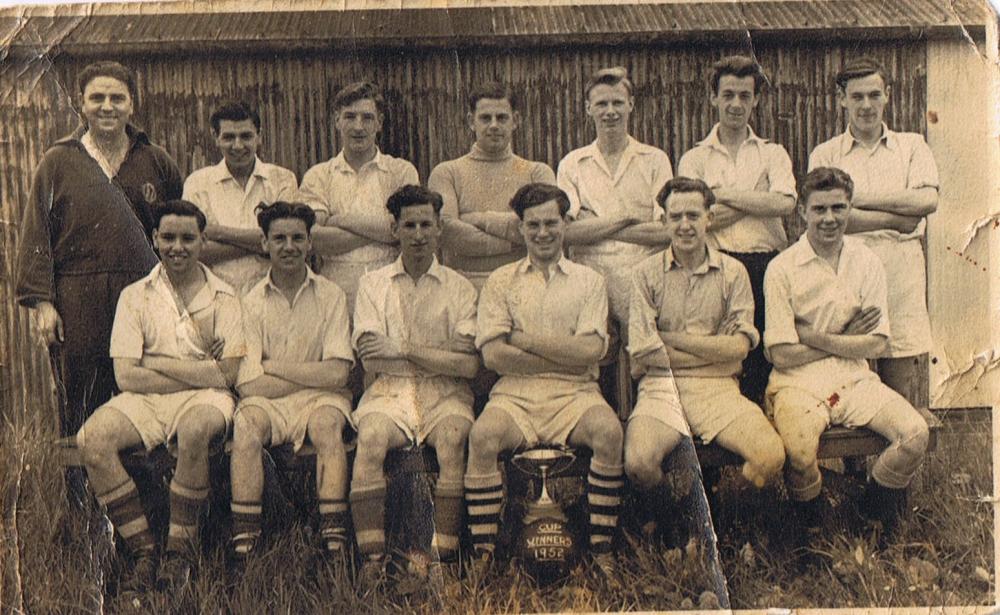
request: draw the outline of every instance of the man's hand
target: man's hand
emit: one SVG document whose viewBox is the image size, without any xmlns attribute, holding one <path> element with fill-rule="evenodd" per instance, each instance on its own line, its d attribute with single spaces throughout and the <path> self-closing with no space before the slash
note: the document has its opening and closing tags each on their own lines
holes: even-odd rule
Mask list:
<svg viewBox="0 0 1000 615">
<path fill-rule="evenodd" d="M 64 331 L 62 319 L 58 312 L 52 303 L 45 301 L 38 303 L 35 307 L 37 318 L 38 327 L 47 346 L 51 346 L 56 343 L 60 343 L 64 341 Z"/>
<path fill-rule="evenodd" d="M 711 206 L 712 219 L 708 227 L 709 230 L 716 230 L 730 226 L 745 217 L 745 213 L 724 203 L 718 202 Z"/>
<path fill-rule="evenodd" d="M 362 360 L 377 359 L 405 359 L 406 355 L 406 350 L 403 343 L 398 342 L 386 336 L 372 332 L 367 332 L 358 340 L 358 352 L 359 356 Z"/>
<path fill-rule="evenodd" d="M 222 360 L 223 356 L 223 352 L 225 347 L 225 342 L 224 338 L 218 337 L 214 337 L 211 343 L 210 349 L 210 353 L 215 360 L 218 361 Z"/>
<path fill-rule="evenodd" d="M 735 335 L 740 330 L 738 317 L 734 314 L 729 314 L 722 320 L 718 326 L 716 334 L 719 335 Z"/>
<path fill-rule="evenodd" d="M 842 334 L 849 335 L 864 335 L 873 332 L 878 326 L 881 319 L 881 310 L 876 306 L 869 306 L 869 307 L 858 311 L 845 326 Z"/>
</svg>

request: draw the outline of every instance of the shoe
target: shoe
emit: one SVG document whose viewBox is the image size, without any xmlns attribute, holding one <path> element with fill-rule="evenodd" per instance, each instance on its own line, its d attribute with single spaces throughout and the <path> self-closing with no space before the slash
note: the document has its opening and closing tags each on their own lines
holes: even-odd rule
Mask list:
<svg viewBox="0 0 1000 615">
<path fill-rule="evenodd" d="M 364 597 L 382 588 L 386 580 L 386 575 L 385 560 L 383 556 L 376 558 L 366 558 L 357 574 L 356 583 L 356 589 L 359 596 Z"/>
<path fill-rule="evenodd" d="M 881 530 L 878 534 L 877 544 L 881 548 L 885 548 L 888 544 L 898 525 L 901 517 L 905 513 L 907 506 L 907 489 L 893 489 L 885 487 L 872 480 L 867 484 L 859 505 L 859 513 L 869 521 L 881 525 Z"/>
<path fill-rule="evenodd" d="M 621 582 L 619 573 L 617 560 L 609 544 L 607 549 L 603 548 L 598 551 L 591 550 L 591 558 L 595 575 L 600 578 L 612 589 L 616 589 L 621 587 Z"/>
<path fill-rule="evenodd" d="M 245 551 L 237 552 L 231 548 L 226 552 L 225 565 L 225 574 L 227 587 L 232 588 L 236 587 L 242 579 L 245 573 L 248 562 L 254 555 L 255 548 Z"/>
<path fill-rule="evenodd" d="M 133 564 L 132 569 L 127 577 L 120 585 L 118 594 L 123 597 L 127 594 L 129 599 L 142 596 L 152 590 L 156 586 L 157 564 L 156 555 L 154 549 L 145 549 L 134 553 L 133 558 Z"/>
<path fill-rule="evenodd" d="M 184 591 L 190 582 L 192 575 L 192 563 L 185 557 L 177 553 L 168 553 L 165 558 L 160 567 L 156 583 L 157 589 L 160 591 L 169 592 L 176 595 Z"/>
</svg>

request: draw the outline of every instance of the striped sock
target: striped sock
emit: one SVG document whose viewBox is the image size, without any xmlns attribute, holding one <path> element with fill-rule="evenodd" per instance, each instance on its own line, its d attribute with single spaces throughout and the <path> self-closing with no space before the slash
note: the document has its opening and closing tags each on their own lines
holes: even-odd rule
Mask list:
<svg viewBox="0 0 1000 615">
<path fill-rule="evenodd" d="M 137 488 L 132 479 L 127 479 L 123 483 L 103 494 L 98 494 L 97 499 L 100 504 L 106 507 L 108 517 L 130 550 L 134 553 L 145 551 L 152 551 L 155 547 L 155 539 L 149 528 L 147 519 L 144 513 Z"/>
<path fill-rule="evenodd" d="M 486 552 L 493 553 L 496 544 L 500 519 L 500 513 L 503 500 L 503 488 L 502 477 L 499 471 L 495 471 L 489 474 L 479 475 L 467 474 L 464 479 L 465 491 L 465 502 L 467 507 L 468 521 L 472 541 L 477 553 Z"/>
<path fill-rule="evenodd" d="M 231 545 L 235 554 L 243 556 L 249 554 L 255 546 L 261 534 L 262 518 L 262 505 L 260 501 L 232 501 L 231 505 L 232 523 L 233 523 Z"/>
<path fill-rule="evenodd" d="M 436 485 L 433 506 L 434 534 L 432 540 L 432 550 L 436 550 L 439 560 L 443 562 L 455 561 L 458 555 L 459 541 L 459 533 L 461 526 L 463 510 L 463 485 L 461 481 L 443 481 L 439 480 Z"/>
<path fill-rule="evenodd" d="M 325 549 L 329 552 L 340 552 L 345 550 L 347 539 L 347 527 L 349 519 L 347 499 L 319 499 L 320 533 Z"/>
<path fill-rule="evenodd" d="M 350 497 L 350 509 L 359 550 L 364 557 L 375 558 L 382 555 L 385 550 L 385 536 L 384 527 L 386 484 L 385 479 L 373 482 L 363 483 L 352 481 Z"/>
<path fill-rule="evenodd" d="M 609 550 L 618 519 L 621 503 L 621 492 L 624 484 L 623 465 L 606 465 L 592 457 L 588 475 L 588 488 L 587 495 L 589 512 L 590 540 L 591 548 L 600 551 Z"/>
<path fill-rule="evenodd" d="M 207 497 L 210 488 L 206 487 L 194 488 L 182 485 L 175 478 L 171 481 L 169 490 L 170 518 L 166 547 L 167 552 L 187 554 L 193 554 L 197 547 L 198 525 L 201 509 Z"/>
</svg>

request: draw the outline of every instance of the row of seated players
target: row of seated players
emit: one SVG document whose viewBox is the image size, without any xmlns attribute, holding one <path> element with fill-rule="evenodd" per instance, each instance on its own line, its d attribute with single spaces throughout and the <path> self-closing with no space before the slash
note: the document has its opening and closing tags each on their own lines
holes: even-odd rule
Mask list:
<svg viewBox="0 0 1000 615">
<path fill-rule="evenodd" d="M 162 263 L 120 295 L 110 349 L 121 393 L 97 410 L 77 436 L 92 488 L 134 556 L 125 591 L 183 587 L 190 577 L 201 508 L 208 494 L 208 445 L 233 426 L 231 563 L 239 568 L 254 551 L 261 535 L 262 446 L 310 441 L 316 451 L 320 533 L 326 553 L 339 558 L 346 550 L 349 520 L 363 561 L 357 577 L 359 592 L 370 592 L 384 579 L 385 455 L 389 449 L 424 443 L 435 449 L 440 469 L 433 500 L 435 575 L 454 575 L 464 511 L 474 546 L 472 565 L 489 570 L 499 527 L 503 485 L 497 459 L 501 452 L 538 443 L 568 444 L 593 450 L 587 481 L 590 553 L 597 571 L 614 578 L 616 562 L 612 550 L 626 472 L 642 498 L 661 499 L 661 461 L 686 436 L 715 442 L 743 456 L 742 476 L 758 488 L 784 471 L 789 492 L 807 519 L 815 521 L 821 483 L 816 457 L 819 436 L 829 424 L 870 427 L 891 441 L 872 467 L 868 502 L 889 521 L 928 444 L 926 423 L 907 401 L 880 382 L 865 362 L 887 344 L 885 274 L 875 254 L 845 234 L 854 183 L 844 171 L 819 167 L 799 185 L 799 211 L 808 225 L 801 239 L 769 264 L 765 285 L 768 307 L 765 346 L 774 365 L 767 396 L 775 427 L 736 385 L 742 359 L 760 340 L 753 323 L 754 304 L 746 270 L 738 261 L 705 246 L 714 195 L 703 181 L 680 177 L 670 180 L 657 197 L 672 245 L 634 268 L 627 343 L 640 395 L 624 429 L 597 386 L 598 362 L 607 350 L 608 295 L 602 275 L 562 255 L 570 199 L 553 184 L 530 183 L 511 199 L 528 255 L 491 273 L 478 299 L 473 284 L 435 259 L 442 228 L 440 194 L 410 184 L 396 191 L 387 201 L 401 255 L 395 263 L 362 276 L 351 327 L 343 291 L 307 266 L 315 214 L 307 205 L 280 201 L 257 209 L 271 266 L 268 275 L 241 299 L 200 261 L 206 219 L 196 205 L 170 200 L 156 210 L 154 239 Z M 116 454 L 127 447 L 175 446 L 178 464 L 170 486 L 170 522 L 161 563 L 135 486 Z M 481 415 L 474 417 L 470 382 L 480 370 L 480 358 L 500 376 Z M 377 375 L 352 413 L 348 383 L 356 352 L 367 373 Z M 357 430 L 357 452 L 349 491 L 343 435 L 346 429 Z"/>
</svg>

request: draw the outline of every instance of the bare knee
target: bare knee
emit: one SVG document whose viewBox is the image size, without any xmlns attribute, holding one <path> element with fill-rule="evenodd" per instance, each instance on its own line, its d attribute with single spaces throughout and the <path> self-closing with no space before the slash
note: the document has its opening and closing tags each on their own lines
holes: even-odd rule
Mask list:
<svg viewBox="0 0 1000 615">
<path fill-rule="evenodd" d="M 470 431 L 470 423 L 464 422 L 443 425 L 435 435 L 434 445 L 440 467 L 457 465 L 460 467 L 465 455 L 465 447 Z"/>
<path fill-rule="evenodd" d="M 662 456 L 653 455 L 649 450 L 636 450 L 632 448 L 625 448 L 624 463 L 625 471 L 632 483 L 643 489 L 648 489 L 657 485 L 663 480 L 662 464 Z"/>
<path fill-rule="evenodd" d="M 117 447 L 111 435 L 101 428 L 89 428 L 87 424 L 83 426 L 77 436 L 77 447 L 84 465 L 89 468 L 102 468 L 117 457 L 118 452 Z"/>
<path fill-rule="evenodd" d="M 474 460 L 480 462 L 495 462 L 500 453 L 501 441 L 503 434 L 502 426 L 498 423 L 482 417 L 474 423 L 469 432 L 468 437 L 470 464 Z"/>
<path fill-rule="evenodd" d="M 212 440 L 221 430 L 220 425 L 208 417 L 216 410 L 211 409 L 211 413 L 207 408 L 201 411 L 194 409 L 188 412 L 177 426 L 177 443 L 179 456 L 198 457 L 207 456 L 209 446 Z"/>
<path fill-rule="evenodd" d="M 595 422 L 588 443 L 597 458 L 607 463 L 621 463 L 624 435 L 621 424 L 613 413 L 609 413 Z"/>
<path fill-rule="evenodd" d="M 233 423 L 233 453 L 237 455 L 241 453 L 247 453 L 252 454 L 261 450 L 266 444 L 263 439 L 263 431 L 249 413 L 241 411 L 234 416 Z"/>
<path fill-rule="evenodd" d="M 308 437 L 319 452 L 334 451 L 343 448 L 343 431 L 345 424 L 345 419 L 341 413 L 331 408 L 319 409 L 313 414 L 308 423 Z"/>
<path fill-rule="evenodd" d="M 357 442 L 355 465 L 355 474 L 364 473 L 370 473 L 380 471 L 389 447 L 389 436 L 379 423 L 363 423 L 359 428 Z"/>
<path fill-rule="evenodd" d="M 806 442 L 785 442 L 785 455 L 788 468 L 794 472 L 802 474 L 809 471 L 815 466 L 817 459 L 818 442 L 814 444 Z"/>
</svg>

